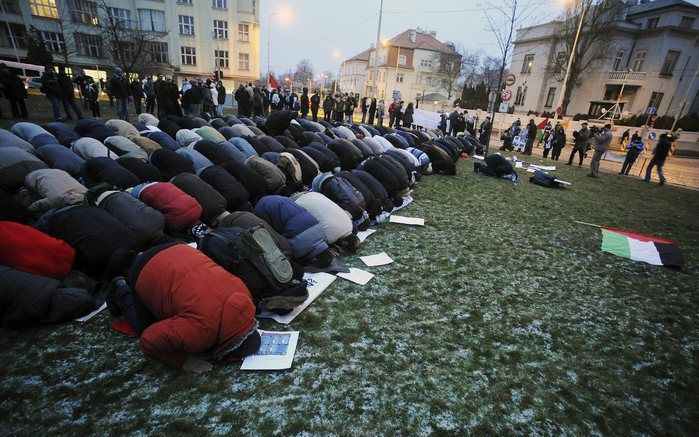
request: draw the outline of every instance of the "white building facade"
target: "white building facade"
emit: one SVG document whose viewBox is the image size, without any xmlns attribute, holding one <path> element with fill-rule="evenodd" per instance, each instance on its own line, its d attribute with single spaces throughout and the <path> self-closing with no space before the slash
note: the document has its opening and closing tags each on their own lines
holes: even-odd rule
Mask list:
<svg viewBox="0 0 699 437">
<path fill-rule="evenodd" d="M 683 115 L 697 110 L 697 92 L 699 88 L 699 78 L 693 81 L 699 65 L 699 7 L 682 0 L 627 1 L 614 24 L 605 59 L 598 61 L 581 74 L 572 92 L 566 113 L 572 115 L 579 113 L 598 118 L 618 102 L 623 115 L 642 115 L 652 106 L 658 115 L 677 116 L 686 98 Z M 562 87 L 561 75 L 555 66 L 567 63 L 568 54 L 555 47 L 553 34 L 560 23 L 552 22 L 518 30 L 510 70 L 515 78 L 514 84 L 506 86 L 512 97 L 507 103 L 514 106 L 515 112 L 542 111 L 555 111 Z M 620 97 L 622 84 L 624 89 Z"/>
<path fill-rule="evenodd" d="M 161 73 L 173 75 L 177 79 L 212 76 L 215 70 L 220 70 L 227 85 L 259 80 L 259 0 L 89 0 L 1 0 L 0 58 L 25 61 L 27 36 L 32 26 L 39 31 L 57 65 L 64 64 L 62 50 L 69 54 L 68 67 L 75 73 L 81 71 L 94 77 L 105 77 L 105 72 L 111 75 L 114 65 L 106 56 L 104 32 L 101 21 L 111 17 L 120 21 L 124 27 L 138 29 L 148 32 L 148 62 L 141 75 Z"/>
</svg>

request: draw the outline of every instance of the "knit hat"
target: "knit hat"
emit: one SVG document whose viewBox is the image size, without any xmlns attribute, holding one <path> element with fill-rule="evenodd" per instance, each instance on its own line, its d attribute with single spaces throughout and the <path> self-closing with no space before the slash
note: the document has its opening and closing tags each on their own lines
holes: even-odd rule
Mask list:
<svg viewBox="0 0 699 437">
<path fill-rule="evenodd" d="M 117 75 L 121 75 L 123 72 L 121 68 L 117 67 L 115 69 L 115 74 Z"/>
</svg>

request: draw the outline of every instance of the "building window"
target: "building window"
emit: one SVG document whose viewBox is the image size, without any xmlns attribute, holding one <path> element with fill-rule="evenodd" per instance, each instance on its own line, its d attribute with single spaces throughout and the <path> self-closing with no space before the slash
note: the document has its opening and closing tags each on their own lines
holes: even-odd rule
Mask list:
<svg viewBox="0 0 699 437">
<path fill-rule="evenodd" d="M 228 28 L 227 21 L 221 20 L 213 20 L 214 37 L 221 39 L 228 39 Z"/>
<path fill-rule="evenodd" d="M 99 26 L 99 21 L 97 9 L 97 3 L 93 1 L 81 0 L 70 0 L 69 6 L 73 20 L 77 23 Z"/>
<path fill-rule="evenodd" d="M 657 27 L 659 20 L 658 16 L 654 18 L 651 18 L 647 20 L 646 25 L 646 29 L 652 29 Z"/>
<path fill-rule="evenodd" d="M 188 5 L 192 5 L 192 0 L 177 0 L 178 5 L 179 4 Z"/>
<path fill-rule="evenodd" d="M 672 76 L 677 63 L 681 52 L 677 51 L 669 50 L 667 53 L 660 75 L 667 76 Z"/>
<path fill-rule="evenodd" d="M 229 68 L 229 53 L 228 51 L 220 50 L 214 50 L 215 65 L 216 67 L 225 68 Z"/>
<path fill-rule="evenodd" d="M 15 0 L 0 0 L 0 4 L 2 5 L 2 9 L 6 13 L 20 14 L 21 13 Z"/>
<path fill-rule="evenodd" d="M 131 11 L 127 9 L 115 8 L 110 7 L 106 10 L 108 10 L 108 15 L 114 26 L 119 27 L 126 29 L 132 29 Z"/>
<path fill-rule="evenodd" d="M 526 55 L 525 55 L 522 67 L 521 73 L 524 74 L 530 74 L 532 70 L 534 58 L 534 54 L 528 54 Z"/>
<path fill-rule="evenodd" d="M 526 93 L 527 89 L 524 87 L 519 86 L 517 89 L 516 98 L 514 104 L 517 105 L 523 105 L 526 97 Z"/>
<path fill-rule="evenodd" d="M 552 107 L 555 96 L 556 88 L 554 87 L 550 87 L 548 91 L 547 98 L 546 97 L 545 107 L 549 108 Z"/>
<path fill-rule="evenodd" d="M 665 93 L 661 92 L 652 92 L 652 94 L 649 102 L 648 107 L 652 107 L 655 108 L 655 112 L 657 113 L 663 97 Z"/>
<path fill-rule="evenodd" d="M 26 48 L 26 28 L 22 25 L 14 23 L 10 23 L 9 27 L 4 23 L 2 27 L 4 31 L 5 41 L 7 41 L 7 46 L 11 47 L 22 48 Z"/>
<path fill-rule="evenodd" d="M 142 30 L 146 31 L 161 32 L 166 32 L 166 24 L 165 15 L 164 11 L 159 10 L 143 9 L 139 9 L 139 17 Z"/>
<path fill-rule="evenodd" d="M 431 85 L 433 80 L 433 77 L 431 76 L 427 76 L 426 79 L 426 83 L 429 85 Z"/>
<path fill-rule="evenodd" d="M 619 94 L 621 90 L 621 86 L 619 85 L 607 85 L 605 91 L 604 98 L 602 99 L 608 101 L 612 100 L 616 100 L 619 98 Z"/>
<path fill-rule="evenodd" d="M 238 41 L 245 42 L 250 42 L 249 24 L 239 23 L 238 26 Z"/>
<path fill-rule="evenodd" d="M 79 55 L 84 56 L 98 58 L 104 57 L 104 53 L 102 39 L 100 36 L 80 33 L 75 33 L 75 38 L 76 48 Z"/>
<path fill-rule="evenodd" d="M 191 16 L 179 15 L 179 33 L 182 35 L 195 35 L 194 26 L 194 17 Z"/>
<path fill-rule="evenodd" d="M 214 8 L 223 9 L 227 9 L 227 0 L 213 0 L 212 7 Z"/>
<path fill-rule="evenodd" d="M 407 61 L 407 57 L 404 55 L 399 55 L 398 60 L 398 65 L 406 65 Z"/>
<path fill-rule="evenodd" d="M 181 63 L 184 65 L 196 65 L 196 47 L 187 47 L 183 46 L 181 49 Z"/>
<path fill-rule="evenodd" d="M 59 18 L 56 0 L 30 0 L 29 3 L 30 7 L 31 15 L 40 17 L 57 19 Z"/>
<path fill-rule="evenodd" d="M 641 51 L 636 53 L 636 57 L 634 61 L 632 70 L 636 72 L 640 72 L 644 71 L 644 65 L 647 51 Z"/>
<path fill-rule="evenodd" d="M 149 42 L 149 47 L 150 58 L 152 62 L 157 63 L 169 63 L 169 55 L 168 44 L 165 42 Z"/>
<path fill-rule="evenodd" d="M 58 33 L 45 31 L 41 31 L 41 36 L 44 41 L 47 48 L 50 52 L 55 53 L 63 53 L 65 50 L 65 43 L 63 35 Z"/>
<path fill-rule="evenodd" d="M 239 70 L 250 70 L 250 55 L 247 53 L 239 53 Z"/>
<path fill-rule="evenodd" d="M 680 27 L 691 29 L 694 27 L 695 19 L 694 17 L 684 16 L 683 15 L 680 25 Z"/>
<path fill-rule="evenodd" d="M 430 59 L 421 59 L 420 64 L 421 67 L 426 67 L 430 68 L 432 67 L 432 63 Z"/>
<path fill-rule="evenodd" d="M 402 73 L 397 73 L 396 76 L 396 82 L 399 83 L 403 83 L 404 81 L 404 74 Z"/>
<path fill-rule="evenodd" d="M 616 52 L 616 55 L 613 62 L 612 71 L 620 71 L 620 70 L 623 60 L 625 53 L 625 49 L 621 49 Z"/>
<path fill-rule="evenodd" d="M 557 74 L 561 73 L 563 71 L 563 67 L 566 63 L 566 53 L 562 51 L 557 53 L 556 58 L 556 62 L 554 70 L 554 73 Z"/>
</svg>

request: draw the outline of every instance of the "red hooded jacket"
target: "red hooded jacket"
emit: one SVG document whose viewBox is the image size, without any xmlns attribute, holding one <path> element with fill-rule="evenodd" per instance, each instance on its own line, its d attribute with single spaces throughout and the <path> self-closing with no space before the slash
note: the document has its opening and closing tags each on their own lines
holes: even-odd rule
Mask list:
<svg viewBox="0 0 699 437">
<path fill-rule="evenodd" d="M 148 186 L 140 192 L 139 198 L 149 206 L 159 211 L 164 215 L 166 222 L 166 226 L 170 231 L 177 232 L 190 228 L 200 222 L 200 217 L 202 213 L 202 206 L 192 197 L 171 183 L 167 182 L 160 182 Z"/>
<path fill-rule="evenodd" d="M 61 279 L 69 273 L 75 260 L 75 250 L 65 241 L 52 237 L 32 227 L 17 223 L 3 220 L 0 224 L 0 265 L 11 267 L 24 272 L 56 279 Z"/>
</svg>

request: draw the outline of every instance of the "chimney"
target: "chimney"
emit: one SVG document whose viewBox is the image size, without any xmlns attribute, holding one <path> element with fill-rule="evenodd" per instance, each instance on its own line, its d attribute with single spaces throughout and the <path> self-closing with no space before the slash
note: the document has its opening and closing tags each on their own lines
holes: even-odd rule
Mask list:
<svg viewBox="0 0 699 437">
<path fill-rule="evenodd" d="M 437 32 L 434 30 L 430 30 L 429 33 L 430 36 L 434 38 L 436 38 Z"/>
<path fill-rule="evenodd" d="M 416 43 L 416 38 L 417 32 L 414 30 L 412 30 L 410 34 L 410 39 L 412 43 Z"/>
</svg>

